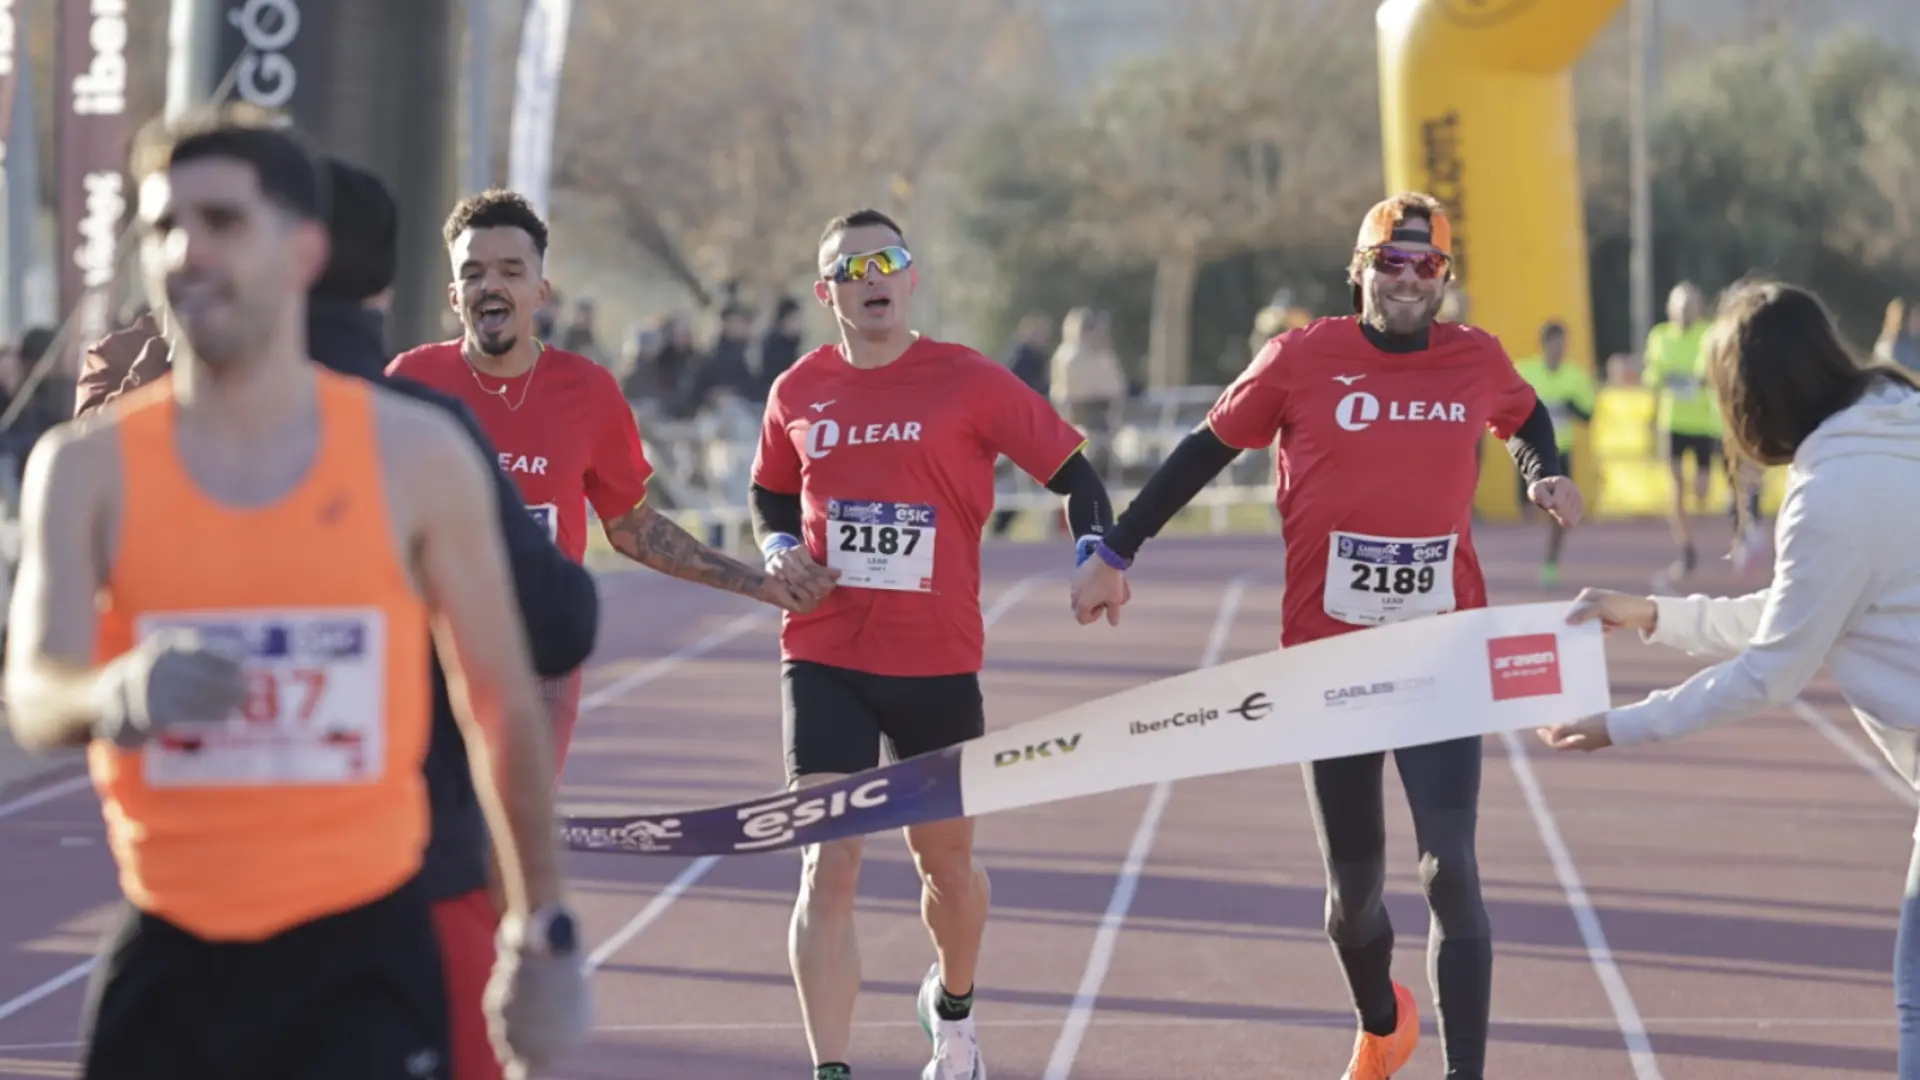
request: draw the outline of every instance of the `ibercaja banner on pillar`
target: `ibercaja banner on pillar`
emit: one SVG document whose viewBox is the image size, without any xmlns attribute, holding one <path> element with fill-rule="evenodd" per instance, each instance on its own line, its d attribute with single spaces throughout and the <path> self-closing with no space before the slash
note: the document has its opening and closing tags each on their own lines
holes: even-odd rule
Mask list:
<svg viewBox="0 0 1920 1080">
<path fill-rule="evenodd" d="M 59 308 L 75 321 L 61 362 L 70 374 L 80 351 L 107 333 L 118 240 L 131 201 L 126 172 L 128 53 L 127 6 L 135 0 L 59 0 L 55 83 L 58 144 Z"/>
</svg>

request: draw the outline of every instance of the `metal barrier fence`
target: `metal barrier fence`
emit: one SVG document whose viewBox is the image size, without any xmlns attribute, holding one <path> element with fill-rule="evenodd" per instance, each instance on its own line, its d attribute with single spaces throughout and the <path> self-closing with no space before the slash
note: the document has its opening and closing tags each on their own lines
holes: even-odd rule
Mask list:
<svg viewBox="0 0 1920 1080">
<path fill-rule="evenodd" d="M 761 416 L 738 401 L 724 401 L 693 419 L 673 421 L 643 406 L 636 410 L 648 458 L 656 471 L 652 486 L 661 509 L 709 542 L 730 550 L 752 546 L 747 495 Z M 1117 504 L 1123 507 L 1172 448 L 1203 419 L 1222 387 L 1196 386 L 1144 395 L 1117 406 L 1110 432 L 1089 432 L 1088 457 L 1101 471 Z M 1190 504 L 1203 515 L 1210 532 L 1225 532 L 1234 525 L 1234 508 L 1272 505 L 1273 456 L 1268 450 L 1243 455 Z M 996 511 L 1059 517 L 1061 499 L 1002 458 L 996 472 Z"/>
</svg>

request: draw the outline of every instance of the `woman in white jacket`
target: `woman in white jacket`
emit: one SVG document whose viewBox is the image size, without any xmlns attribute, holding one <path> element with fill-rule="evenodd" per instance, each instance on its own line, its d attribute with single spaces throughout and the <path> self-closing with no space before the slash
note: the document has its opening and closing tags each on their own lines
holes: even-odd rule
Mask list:
<svg viewBox="0 0 1920 1080">
<path fill-rule="evenodd" d="M 1774 576 L 1769 588 L 1741 597 L 1643 597 L 1592 589 L 1582 591 L 1568 620 L 1639 631 L 1644 640 L 1719 661 L 1674 688 L 1654 692 L 1639 702 L 1539 732 L 1550 747 L 1582 751 L 1676 739 L 1791 703 L 1826 662 L 1859 721 L 1905 781 L 1920 788 L 1920 544 L 1920 385 L 1913 374 L 1889 363 L 1858 360 L 1842 341 L 1827 311 L 1812 294 L 1791 286 L 1760 281 L 1736 285 L 1723 297 L 1705 346 L 1730 456 L 1767 466 L 1788 465 L 1787 487 L 1776 523 Z M 1893 962 L 1900 1035 L 1898 1077 L 1920 1080 L 1920 846 L 1915 843 Z"/>
</svg>

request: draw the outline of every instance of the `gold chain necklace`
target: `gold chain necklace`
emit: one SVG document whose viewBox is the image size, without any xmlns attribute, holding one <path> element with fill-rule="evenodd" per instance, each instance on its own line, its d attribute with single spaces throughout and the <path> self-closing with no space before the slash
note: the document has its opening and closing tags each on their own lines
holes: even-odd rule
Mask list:
<svg viewBox="0 0 1920 1080">
<path fill-rule="evenodd" d="M 476 385 L 484 392 L 499 397 L 511 412 L 517 412 L 524 404 L 530 392 L 532 382 L 546 350 L 546 344 L 535 339 L 540 348 L 533 363 L 528 370 L 519 403 L 507 403 L 508 386 L 504 383 L 498 388 L 490 387 L 480 380 L 480 375 L 472 361 L 466 355 L 463 347 L 462 356 Z"/>
</svg>

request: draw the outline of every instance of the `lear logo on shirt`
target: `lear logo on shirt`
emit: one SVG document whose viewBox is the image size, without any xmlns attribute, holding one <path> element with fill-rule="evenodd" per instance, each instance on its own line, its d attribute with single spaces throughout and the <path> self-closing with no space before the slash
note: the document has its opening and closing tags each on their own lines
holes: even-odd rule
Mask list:
<svg viewBox="0 0 1920 1080">
<path fill-rule="evenodd" d="M 840 423 L 831 419 L 820 419 L 808 425 L 805 446 L 808 457 L 818 460 L 840 446 L 852 447 L 893 442 L 916 442 L 922 439 L 922 424 L 916 421 L 850 424 L 843 429 Z"/>
<path fill-rule="evenodd" d="M 1499 701 L 1525 697 L 1557 695 L 1562 692 L 1557 650 L 1557 635 L 1549 633 L 1501 637 L 1488 640 L 1489 665 L 1493 699 Z"/>
<path fill-rule="evenodd" d="M 1337 424 L 1346 431 L 1362 431 L 1379 421 L 1396 422 L 1402 421 L 1464 423 L 1467 419 L 1465 406 L 1458 403 L 1419 400 L 1407 401 L 1393 400 L 1388 402 L 1383 417 L 1381 401 L 1372 393 L 1356 391 L 1344 396 L 1336 406 L 1335 417 Z"/>
<path fill-rule="evenodd" d="M 538 475 L 545 475 L 548 468 L 548 459 L 543 456 L 517 455 L 503 452 L 498 454 L 499 467 L 505 472 Z"/>
</svg>

